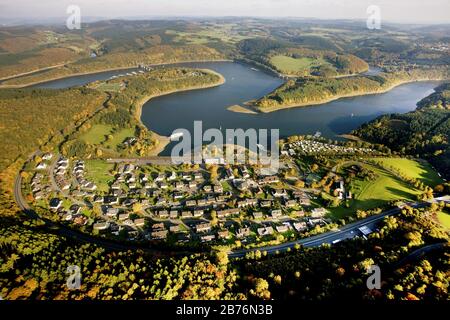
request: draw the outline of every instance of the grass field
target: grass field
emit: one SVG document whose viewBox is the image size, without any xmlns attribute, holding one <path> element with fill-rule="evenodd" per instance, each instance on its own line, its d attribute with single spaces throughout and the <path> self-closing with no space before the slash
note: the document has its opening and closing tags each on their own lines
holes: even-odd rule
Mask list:
<svg viewBox="0 0 450 320">
<path fill-rule="evenodd" d="M 112 134 L 112 139 L 105 142 L 104 145 L 107 148 L 114 149 L 126 139 L 126 138 L 135 136 L 134 135 L 134 130 L 130 128 L 126 128 L 113 133 Z"/>
<path fill-rule="evenodd" d="M 408 159 L 400 158 L 376 158 L 375 161 L 379 162 L 383 166 L 387 168 L 392 167 L 407 176 L 421 181 L 425 184 L 433 187 L 438 184 L 442 183 L 443 181 L 438 175 L 436 171 L 425 161 L 417 161 Z"/>
<path fill-rule="evenodd" d="M 237 32 L 233 30 L 232 25 L 219 25 L 216 27 L 211 27 L 205 28 L 201 30 L 197 30 L 194 32 L 185 32 L 173 30 L 167 30 L 166 34 L 174 36 L 174 42 L 177 42 L 189 44 L 206 44 L 212 42 L 216 42 L 220 41 L 228 43 L 233 44 L 245 39 L 251 38 L 251 37 L 242 35 Z"/>
<path fill-rule="evenodd" d="M 387 171 L 370 165 L 364 165 L 370 170 L 375 172 L 377 176 L 376 180 L 368 181 L 357 179 L 353 180 L 351 187 L 353 198 L 350 202 L 350 208 L 339 207 L 330 209 L 333 217 L 337 218 L 341 218 L 352 214 L 358 210 L 365 210 L 379 207 L 390 201 L 397 200 L 403 200 L 407 199 L 414 200 L 419 191 L 401 180 Z"/>
<path fill-rule="evenodd" d="M 108 125 L 98 124 L 94 124 L 92 128 L 82 135 L 80 138 L 85 142 L 92 145 L 96 145 L 100 144 L 106 140 L 106 136 L 112 133 L 112 127 Z"/>
<path fill-rule="evenodd" d="M 86 175 L 85 175 L 87 179 L 93 182 L 97 185 L 99 191 L 107 192 L 109 189 L 109 183 L 112 183 L 113 177 L 108 172 L 113 169 L 115 165 L 106 162 L 102 160 L 86 160 L 85 163 Z"/>
<path fill-rule="evenodd" d="M 437 217 L 439 221 L 446 229 L 450 230 L 450 214 L 445 212 L 439 212 L 437 215 Z"/>
<path fill-rule="evenodd" d="M 121 83 L 110 83 L 103 82 L 98 85 L 98 86 L 94 87 L 98 90 L 104 91 L 107 92 L 119 92 L 121 89 L 122 88 Z"/>
<path fill-rule="evenodd" d="M 117 146 L 123 142 L 126 138 L 134 136 L 134 130 L 131 128 L 126 128 L 115 132 L 112 126 L 108 125 L 98 124 L 94 124 L 92 128 L 82 135 L 80 138 L 85 142 L 92 145 L 102 145 L 106 148 L 110 149 L 115 150 Z M 112 139 L 108 140 L 107 139 L 108 134 L 112 136 Z"/>
<path fill-rule="evenodd" d="M 293 58 L 288 56 L 280 55 L 276 55 L 271 58 L 271 63 L 279 70 L 284 73 L 294 73 L 304 71 L 309 71 L 312 67 L 322 65 L 327 63 L 322 59 L 315 59 L 306 57 L 298 58 Z"/>
</svg>

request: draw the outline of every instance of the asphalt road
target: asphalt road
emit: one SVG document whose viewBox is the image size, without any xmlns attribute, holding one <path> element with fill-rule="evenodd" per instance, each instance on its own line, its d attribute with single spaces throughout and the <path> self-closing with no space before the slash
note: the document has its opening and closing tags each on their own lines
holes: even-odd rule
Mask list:
<svg viewBox="0 0 450 320">
<path fill-rule="evenodd" d="M 373 230 L 379 222 L 386 217 L 400 213 L 402 209 L 394 208 L 377 215 L 366 218 L 350 224 L 348 224 L 335 231 L 331 231 L 326 233 L 299 240 L 272 246 L 259 247 L 255 248 L 233 251 L 229 253 L 229 258 L 237 258 L 245 256 L 248 253 L 254 251 L 265 251 L 269 254 L 279 251 L 285 251 L 290 248 L 293 248 L 297 245 L 301 245 L 304 247 L 317 247 L 323 244 L 333 244 L 340 241 L 353 238 L 356 236 L 361 236 L 362 234 L 358 229 L 365 226 Z M 418 208 L 426 206 L 428 204 L 413 204 L 412 207 Z"/>
<path fill-rule="evenodd" d="M 447 241 L 442 243 L 438 243 L 429 245 L 418 249 L 414 251 L 404 258 L 395 264 L 394 263 L 393 269 L 397 268 L 404 265 L 405 264 L 418 259 L 430 252 L 436 250 L 443 248 L 447 245 L 448 245 Z"/>
</svg>

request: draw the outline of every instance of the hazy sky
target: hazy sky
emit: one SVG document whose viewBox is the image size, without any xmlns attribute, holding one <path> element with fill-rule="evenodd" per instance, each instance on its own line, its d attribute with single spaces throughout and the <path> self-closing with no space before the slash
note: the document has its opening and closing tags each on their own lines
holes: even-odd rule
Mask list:
<svg viewBox="0 0 450 320">
<path fill-rule="evenodd" d="M 77 5 L 81 8 L 82 16 L 112 17 L 155 16 L 238 16 L 295 17 L 310 17 L 328 19 L 367 19 L 366 9 L 370 5 L 378 5 L 381 10 L 381 18 L 387 21 L 406 22 L 435 23 L 450 22 L 450 0 L 68 0 L 0 0 L 0 17 L 21 18 L 32 17 L 36 18 L 59 17 L 65 16 L 67 6 L 72 4 Z"/>
</svg>

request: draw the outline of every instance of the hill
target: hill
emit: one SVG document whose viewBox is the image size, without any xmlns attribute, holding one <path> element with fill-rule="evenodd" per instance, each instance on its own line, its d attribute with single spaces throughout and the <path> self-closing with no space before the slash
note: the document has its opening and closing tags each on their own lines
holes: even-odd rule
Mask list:
<svg viewBox="0 0 450 320">
<path fill-rule="evenodd" d="M 393 114 L 380 117 L 369 123 L 362 126 L 353 132 L 357 136 L 365 140 L 385 145 L 393 150 L 402 154 L 408 154 L 425 158 L 445 176 L 450 178 L 450 111 L 442 106 L 446 104 L 447 99 L 446 97 L 447 91 L 442 89 L 448 87 L 448 85 L 444 85 L 437 88 L 435 93 L 419 102 L 417 110 L 406 114 Z"/>
</svg>

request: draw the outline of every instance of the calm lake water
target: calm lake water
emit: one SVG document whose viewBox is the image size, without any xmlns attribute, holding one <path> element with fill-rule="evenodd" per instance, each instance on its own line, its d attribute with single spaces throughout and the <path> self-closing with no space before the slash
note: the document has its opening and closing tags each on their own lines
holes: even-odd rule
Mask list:
<svg viewBox="0 0 450 320">
<path fill-rule="evenodd" d="M 191 67 L 212 69 L 222 74 L 226 78 L 226 83 L 218 87 L 193 91 L 182 92 L 156 98 L 149 101 L 144 105 L 142 112 L 142 121 L 150 129 L 161 135 L 170 136 L 175 129 L 183 128 L 192 132 L 194 121 L 201 120 L 203 125 L 203 131 L 209 128 L 228 129 L 240 128 L 245 130 L 250 128 L 261 129 L 279 129 L 281 137 L 298 134 L 313 134 L 319 131 L 323 136 L 334 139 L 340 134 L 347 133 L 364 123 L 375 118 L 380 115 L 390 113 L 403 113 L 414 110 L 418 101 L 433 92 L 433 88 L 437 86 L 438 82 L 421 82 L 411 83 L 399 86 L 384 94 L 371 95 L 347 98 L 316 106 L 286 109 L 266 114 L 247 114 L 231 112 L 226 109 L 230 106 L 243 103 L 249 100 L 258 98 L 270 92 L 283 83 L 281 80 L 261 71 L 256 71 L 248 65 L 230 62 L 206 62 L 202 63 L 185 63 L 177 65 Z M 105 80 L 114 75 L 122 74 L 136 69 L 112 71 L 89 75 L 72 77 L 40 84 L 34 87 L 47 88 L 63 88 L 82 85 L 97 80 Z M 170 144 L 162 154 L 169 154 L 171 149 Z"/>
<path fill-rule="evenodd" d="M 101 72 L 90 74 L 75 76 L 68 77 L 61 79 L 49 81 L 29 86 L 29 88 L 35 88 L 58 89 L 62 89 L 71 87 L 82 86 L 92 82 L 99 81 L 108 80 L 113 76 L 124 75 L 131 72 L 140 70 L 137 68 L 129 68 L 131 69 L 126 69 Z"/>
<path fill-rule="evenodd" d="M 270 92 L 282 83 L 279 79 L 260 71 L 253 70 L 250 66 L 236 63 L 222 62 L 218 63 L 197 63 L 188 65 L 194 67 L 212 69 L 222 74 L 226 78 L 226 82 L 223 86 L 201 90 L 177 93 L 152 99 L 145 104 L 142 111 L 142 121 L 150 129 L 162 135 L 169 136 L 175 129 L 184 128 L 192 132 L 194 120 L 202 120 L 203 130 L 210 128 L 232 129 L 241 128 L 245 130 L 250 128 L 261 129 L 279 129 L 281 137 L 298 134 L 313 134 L 319 131 L 323 136 L 334 139 L 340 134 L 347 133 L 364 123 L 386 113 L 402 113 L 414 110 L 418 101 L 431 93 L 438 82 L 421 82 L 406 84 L 395 88 L 387 93 L 342 99 L 321 105 L 287 109 L 265 114 L 246 114 L 232 112 L 226 109 L 232 105 L 241 104 L 249 100 L 258 98 Z M 169 145 L 163 153 L 167 155 L 173 145 Z"/>
</svg>

